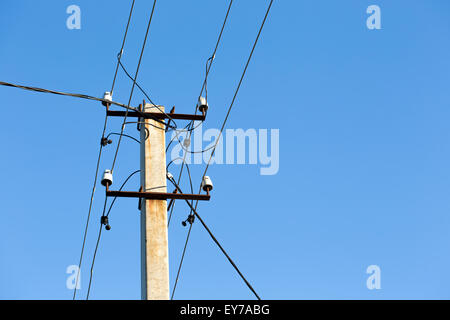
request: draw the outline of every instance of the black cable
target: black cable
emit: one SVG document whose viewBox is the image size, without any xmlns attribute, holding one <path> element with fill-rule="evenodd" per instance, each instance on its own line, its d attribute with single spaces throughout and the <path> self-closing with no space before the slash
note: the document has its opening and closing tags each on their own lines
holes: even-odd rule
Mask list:
<svg viewBox="0 0 450 320">
<path fill-rule="evenodd" d="M 137 173 L 141 171 L 142 170 L 136 170 L 128 176 L 126 180 L 124 181 L 119 190 L 119 191 L 123 191 L 122 190 L 131 177 L 132 177 Z M 106 215 L 106 217 L 108 217 L 115 202 L 117 198 L 117 196 L 116 196 L 111 203 Z"/>
<path fill-rule="evenodd" d="M 112 97 L 113 93 L 117 76 L 120 62 L 121 59 L 123 54 L 123 51 L 125 44 L 129 28 L 130 23 L 132 16 L 134 8 L 135 0 L 133 0 L 132 3 L 128 20 L 124 36 L 122 44 L 121 49 L 118 56 L 118 61 L 117 63 L 114 77 L 111 90 L 111 95 Z"/>
<path fill-rule="evenodd" d="M 176 134 L 175 133 L 175 137 L 172 138 L 168 144 L 166 148 L 166 153 L 167 153 L 171 145 L 175 140 L 177 137 L 178 139 L 179 132 L 188 132 L 187 129 L 190 125 L 190 122 L 189 124 L 184 127 L 184 128 L 179 130 L 175 130 Z"/>
<path fill-rule="evenodd" d="M 90 272 L 90 277 L 87 294 L 86 299 L 87 301 L 89 298 L 92 280 L 93 278 L 93 272 L 96 256 L 99 246 L 99 244 L 101 237 L 103 226 L 102 222 L 101 224 L 100 222 L 100 227 L 98 236 L 91 265 Z M 107 199 L 108 199 L 105 194 L 105 199 L 103 211 L 102 216 L 103 217 L 105 213 L 107 203 Z"/>
<path fill-rule="evenodd" d="M 204 81 L 199 95 L 197 101 L 200 99 L 207 84 L 207 80 L 215 58 L 219 45 L 221 41 L 222 37 L 229 15 L 233 2 L 233 0 L 230 0 L 230 1 L 220 32 L 212 55 L 207 61 L 211 60 L 211 62 L 207 67 Z M 193 131 L 194 121 L 192 121 L 191 124 L 191 131 Z M 197 111 L 197 108 L 196 106 L 195 113 L 196 115 Z M 182 168 L 181 171 L 182 173 Z"/>
<path fill-rule="evenodd" d="M 171 300 L 173 300 L 174 296 L 176 290 L 179 277 L 181 269 L 184 259 L 186 251 L 190 236 L 193 224 L 191 223 L 188 231 L 186 240 L 183 251 L 182 256 L 180 260 L 180 264 L 179 265 L 177 274 L 173 289 L 172 291 Z"/>
<path fill-rule="evenodd" d="M 197 100 L 198 101 L 203 93 L 205 87 L 207 82 L 208 77 L 214 61 L 219 45 L 221 41 L 224 30 L 228 20 L 229 14 L 234 0 L 230 0 L 224 20 L 212 55 L 207 61 L 211 60 L 211 62 L 207 68 L 205 77 L 199 96 Z M 188 124 L 188 129 L 189 135 L 188 139 L 190 140 L 193 132 L 201 123 L 197 126 L 194 127 L 194 121 L 190 121 L 190 127 Z M 178 180 L 178 185 L 180 182 L 184 167 L 186 157 L 187 153 L 185 151 L 183 162 L 181 166 L 179 175 Z M 195 114 L 197 114 L 197 105 L 195 109 Z M 172 142 L 171 140 L 169 147 Z M 174 204 L 172 208 L 173 211 Z"/>
<path fill-rule="evenodd" d="M 107 104 L 115 105 L 126 109 L 127 111 L 131 110 L 137 112 L 138 112 L 138 110 L 132 107 L 120 103 L 99 98 L 83 94 L 71 93 L 62 92 L 46 89 L 35 87 L 19 85 L 6 82 L 0 81 L 0 85 L 10 87 L 17 88 L 30 91 L 45 93 L 48 93 L 58 95 L 74 97 L 79 98 L 96 101 L 103 102 Z"/>
<path fill-rule="evenodd" d="M 119 191 L 123 191 L 122 190 L 130 179 L 133 176 L 137 173 L 141 171 L 142 170 L 136 170 L 136 171 L 129 175 L 125 181 L 123 183 L 119 189 Z M 109 217 L 109 215 L 115 202 L 118 197 L 116 195 L 111 203 L 106 215 L 106 217 Z M 158 186 L 160 187 L 155 187 L 148 189 L 144 190 L 147 191 L 163 188 L 166 188 L 166 186 Z"/>
<path fill-rule="evenodd" d="M 87 219 L 84 233 L 82 247 L 79 262 L 76 280 L 77 285 L 79 280 L 79 275 L 82 263 L 87 235 L 92 207 L 98 176 L 100 161 L 101 161 L 102 151 L 104 146 L 101 144 L 100 146 L 98 159 L 97 162 L 96 169 L 92 191 L 90 201 Z M 134 7 L 135 0 L 133 0 L 131 5 L 130 14 L 123 39 L 121 49 L 122 53 L 125 44 L 128 32 L 130 22 L 132 14 Z M 107 125 L 108 117 L 105 113 L 104 129 L 103 127 L 102 139 L 105 135 Z M 118 68 L 117 64 L 111 91 L 111 96 L 114 89 Z M 75 286 L 74 290 L 73 301 L 76 297 L 77 286 Z"/>
<path fill-rule="evenodd" d="M 104 145 L 100 145 L 99 153 L 96 168 L 93 186 L 91 194 L 89 207 L 83 239 L 82 247 L 79 262 L 76 280 L 76 282 L 74 283 L 78 284 L 79 279 L 79 275 L 82 263 L 87 235 L 92 208 L 94 196 L 95 193 L 98 176 L 99 168 L 102 154 L 103 146 Z M 106 114 L 105 118 L 103 131 L 102 136 L 103 137 L 104 137 L 107 125 L 107 122 L 108 118 Z M 76 297 L 77 287 L 76 285 L 74 289 L 73 299 L 74 301 Z"/>
<path fill-rule="evenodd" d="M 193 189 L 193 185 L 192 180 L 190 169 L 187 163 L 185 163 L 187 169 L 191 192 L 192 194 L 194 193 Z M 175 162 L 175 161 L 180 160 L 184 161 L 184 159 L 180 157 L 177 158 L 170 161 L 166 168 L 166 172 L 169 172 L 170 165 Z M 174 208 L 174 203 L 173 201 L 171 208 L 170 206 L 170 211 L 168 221 L 168 227 L 169 227 L 171 220 Z M 193 204 L 193 201 L 192 202 Z"/>
<path fill-rule="evenodd" d="M 130 122 L 126 122 L 122 125 L 131 124 L 141 124 L 141 125 L 154 127 L 155 129 L 164 130 L 164 129 L 155 125 L 154 125 L 151 123 L 143 121 L 128 121 Z M 146 130 L 146 134 L 145 139 L 146 140 L 149 138 L 150 134 L 150 132 L 148 128 L 146 127 L 143 128 Z M 161 123 L 161 121 L 156 119 L 151 119 L 159 123 Z"/>
<path fill-rule="evenodd" d="M 146 92 L 139 84 L 140 83 L 136 82 L 136 85 L 138 88 L 144 95 L 149 101 L 153 106 L 155 108 L 156 108 L 167 117 L 170 121 L 174 122 L 175 125 L 173 129 L 177 129 L 177 125 L 174 119 L 168 114 L 164 111 L 156 104 L 155 104 Z M 124 66 L 120 60 L 119 59 L 119 64 L 129 79 L 133 81 L 133 79 Z"/>
<path fill-rule="evenodd" d="M 234 95 L 223 123 L 218 137 L 216 140 L 215 146 L 212 152 L 207 165 L 204 172 L 202 179 L 204 178 L 210 165 L 211 160 L 215 153 L 216 148 L 219 142 L 224 129 L 239 91 L 247 70 L 253 56 L 253 54 L 259 39 L 264 26 L 268 16 L 274 0 L 271 0 L 268 8 L 265 15 L 257 36 L 246 64 L 238 85 Z"/>
<path fill-rule="evenodd" d="M 125 134 L 122 135 L 124 136 L 131 139 L 140 144 L 140 141 L 133 137 L 129 135 Z M 112 132 L 113 133 L 109 133 L 106 138 L 108 139 L 111 135 L 116 135 L 120 136 L 120 133 Z"/>
<path fill-rule="evenodd" d="M 203 175 L 202 180 L 205 176 L 209 167 L 211 160 L 215 153 L 215 151 L 221 136 L 238 93 L 242 83 L 251 60 L 262 31 L 273 3 L 273 0 L 271 0 L 268 8 L 265 15 L 257 36 L 248 59 L 236 90 L 224 121 L 218 138 L 217 139 L 215 145 L 208 162 Z M 221 250 L 250 289 L 260 301 L 260 298 L 248 281 L 245 278 L 229 256 L 212 233 L 198 214 L 196 210 L 199 202 L 198 199 L 196 203 L 195 209 L 187 199 L 186 201 L 195 215 L 200 221 L 211 237 Z M 177 183 L 172 179 L 170 181 L 175 184 L 176 188 L 182 193 Z M 200 194 L 201 187 L 199 192 Z"/>
<path fill-rule="evenodd" d="M 205 77 L 199 97 L 200 98 L 202 94 L 207 83 L 207 79 L 209 75 L 212 65 L 215 59 L 216 54 L 224 31 L 233 2 L 233 0 L 230 0 L 230 2 L 227 11 L 221 30 L 215 46 L 215 48 L 212 55 L 207 61 L 211 60 L 211 62 L 207 68 L 206 74 Z"/>
<path fill-rule="evenodd" d="M 223 253 L 242 279 L 258 300 L 262 300 L 261 299 L 252 286 L 244 276 L 229 255 L 222 246 L 219 242 L 205 223 L 196 210 L 186 198 L 185 200 L 186 202 L 191 209 L 191 213 L 192 211 L 197 219 L 198 218 L 201 223 L 212 239 Z M 177 183 L 175 182 L 173 178 L 168 180 L 172 182 L 172 183 L 177 189 L 180 194 L 184 194 L 183 193 L 181 189 Z M 172 298 L 174 293 L 173 291 Z"/>
<path fill-rule="evenodd" d="M 134 91 L 141 64 L 148 36 L 156 4 L 156 0 L 154 0 L 152 9 L 147 28 L 142 48 L 135 76 L 128 103 L 128 106 L 130 106 Z M 113 172 L 117 158 L 120 147 L 122 136 L 120 136 L 118 144 L 116 150 L 114 158 L 111 169 L 111 172 Z M 128 116 L 128 112 L 129 110 L 127 109 L 124 119 L 124 124 L 126 121 Z M 121 134 L 125 130 L 122 126 Z"/>
<path fill-rule="evenodd" d="M 152 105 L 157 106 L 152 100 L 146 92 L 139 84 L 140 83 L 136 82 L 136 85 L 141 92 L 142 92 Z M 131 76 L 121 61 L 119 61 L 119 64 L 127 77 L 131 80 L 134 81 L 133 77 Z"/>
<path fill-rule="evenodd" d="M 189 153 L 202 153 L 202 151 L 197 151 L 193 152 L 186 149 L 179 139 L 179 136 L 181 132 L 184 132 L 189 133 L 193 131 L 197 128 L 204 122 L 202 121 L 199 122 L 201 123 L 193 128 L 189 128 L 191 125 L 192 121 L 191 121 L 182 129 L 173 129 L 175 132 L 176 133 L 174 137 L 173 136 L 166 148 L 166 152 L 167 152 L 172 144 L 175 140 L 178 140 L 178 143 L 181 144 L 183 150 Z M 190 136 L 186 138 L 190 139 Z M 206 151 L 212 148 L 213 147 L 209 148 Z"/>
<path fill-rule="evenodd" d="M 93 271 L 96 257 L 98 250 L 102 232 L 103 226 L 102 220 L 101 220 L 99 233 L 98 236 L 91 265 L 90 273 L 90 277 L 87 295 L 86 300 L 90 299 L 89 298 L 92 283 L 93 277 Z M 108 217 L 115 202 L 117 198 L 115 196 L 110 206 L 106 215 L 105 216 L 107 202 L 107 198 L 105 194 L 105 201 L 103 210 L 102 217 Z M 121 186 L 119 190 L 120 192 L 126 184 L 132 176 L 133 176 L 137 173 L 141 171 L 140 170 L 136 170 L 136 171 L 129 175 L 128 177 Z M 161 186 L 159 187 L 155 187 L 150 189 L 150 190 L 167 187 L 165 186 Z"/>
<path fill-rule="evenodd" d="M 189 181 L 190 183 L 190 187 L 192 194 L 194 193 L 193 188 L 193 186 L 191 174 L 189 166 L 186 162 L 185 164 L 187 169 Z M 169 172 L 169 168 L 171 164 L 178 160 L 184 160 L 180 157 L 177 158 L 169 162 L 169 164 L 167 166 L 166 171 Z"/>
</svg>

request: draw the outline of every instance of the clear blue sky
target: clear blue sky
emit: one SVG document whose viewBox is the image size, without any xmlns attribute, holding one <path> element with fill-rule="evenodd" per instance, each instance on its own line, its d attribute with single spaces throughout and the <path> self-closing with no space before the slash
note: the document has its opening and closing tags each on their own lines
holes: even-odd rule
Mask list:
<svg viewBox="0 0 450 320">
<path fill-rule="evenodd" d="M 212 202 L 199 205 L 199 212 L 264 299 L 339 299 L 450 298 L 450 125 L 450 19 L 450 4 L 447 0 L 387 1 L 383 0 L 315 1 L 276 1 L 228 124 L 230 128 L 280 129 L 280 170 L 276 176 L 260 176 L 258 165 L 215 165 L 209 172 L 215 183 Z M 0 87 L 3 123 L 0 127 L 1 147 L 0 299 L 72 299 L 72 292 L 66 288 L 66 267 L 78 262 L 104 114 L 101 103 Z M 98 96 L 111 87 L 115 64 L 131 1 L 2 1 L 0 8 L 0 80 Z M 228 1 L 158 1 L 139 80 L 156 102 L 184 113 L 192 112 L 204 76 L 205 60 L 211 55 Z M 97 257 L 91 299 L 140 299 L 139 216 L 136 200 L 119 200 L 111 213 L 111 232 L 104 232 Z M 269 1 L 235 1 L 208 85 L 210 112 L 204 128 L 219 128 Z M 199 224 L 195 224 L 176 295 L 178 299 L 247 299 L 254 298 Z M 130 71 L 134 71 L 152 2 L 138 0 L 123 60 Z M 170 231 L 170 275 L 173 282 L 187 231 L 180 223 L 188 214 L 187 208 L 178 202 Z M 81 298 L 86 294 L 89 267 L 97 234 L 104 194 L 98 187 L 83 268 Z M 118 185 L 129 173 L 139 168 L 138 145 L 124 139 L 115 176 Z M 66 29 L 66 8 L 72 4 L 82 7 L 82 30 Z M 382 7 L 382 30 L 368 30 L 366 8 L 373 3 Z M 366 289 L 366 267 L 373 264 L 381 266 L 381 290 Z M 132 84 L 120 73 L 114 99 L 126 103 Z M 115 144 L 106 148 L 101 169 L 110 168 Z M 191 167 L 196 189 L 205 165 L 196 165 Z M 120 119 L 110 121 L 109 133 L 120 129 Z M 138 189 L 138 179 L 131 180 L 129 189 Z M 136 105 L 144 98 L 137 93 L 132 105 Z M 136 134 L 133 124 L 127 133 Z"/>
</svg>

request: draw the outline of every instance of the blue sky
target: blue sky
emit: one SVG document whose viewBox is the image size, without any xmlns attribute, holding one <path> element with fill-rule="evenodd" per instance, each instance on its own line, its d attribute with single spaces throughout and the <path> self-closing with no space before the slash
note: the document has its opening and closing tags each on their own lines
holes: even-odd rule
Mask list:
<svg viewBox="0 0 450 320">
<path fill-rule="evenodd" d="M 450 132 L 447 120 L 450 116 L 450 41 L 450 3 L 444 0 L 418 1 L 351 0 L 347 1 L 285 1 L 276 0 L 228 123 L 228 128 L 280 129 L 280 171 L 274 176 L 261 176 L 258 165 L 214 165 L 209 172 L 215 183 L 212 201 L 198 206 L 201 215 L 264 299 L 450 299 L 450 214 Z M 105 109 L 99 103 L 0 87 L 3 119 L 0 129 L 1 152 L 0 299 L 72 299 L 72 292 L 66 288 L 66 267 L 78 263 Z M 110 87 L 131 1 L 40 1 L 2 1 L 0 13 L 0 80 L 46 88 L 100 96 Z M 192 113 L 203 80 L 206 59 L 211 55 L 227 7 L 228 1 L 170 1 L 158 1 L 139 79 L 156 103 L 169 107 L 176 104 L 178 112 Z M 139 216 L 136 200 L 119 200 L 110 215 L 111 231 L 103 234 L 96 262 L 91 299 L 140 299 Z M 210 111 L 203 129 L 220 127 L 269 1 L 235 1 L 208 83 Z M 200 225 L 195 223 L 176 295 L 176 299 L 249 299 L 254 298 Z M 123 60 L 129 70 L 134 72 L 152 2 L 138 0 Z M 169 234 L 172 287 L 187 230 L 180 225 L 189 212 L 182 203 L 177 203 Z M 103 188 L 98 186 L 82 272 L 82 288 L 77 297 L 86 297 L 88 275 L 104 198 Z M 120 182 L 139 167 L 139 148 L 133 141 L 123 140 L 114 179 Z M 76 3 L 82 11 L 81 31 L 66 29 L 66 7 Z M 373 3 L 381 7 L 382 30 L 368 30 L 366 8 Z M 377 264 L 381 269 L 381 290 L 366 289 L 366 267 Z M 132 84 L 121 72 L 113 99 L 126 103 Z M 105 149 L 101 170 L 110 168 L 115 144 Z M 197 189 L 204 165 L 192 165 L 192 175 Z M 120 130 L 120 119 L 111 120 L 108 132 Z M 132 103 L 138 105 L 144 97 L 137 92 Z M 129 189 L 138 189 L 138 178 L 130 181 Z M 126 132 L 136 134 L 134 125 Z M 182 185 L 187 190 L 187 176 Z"/>
</svg>

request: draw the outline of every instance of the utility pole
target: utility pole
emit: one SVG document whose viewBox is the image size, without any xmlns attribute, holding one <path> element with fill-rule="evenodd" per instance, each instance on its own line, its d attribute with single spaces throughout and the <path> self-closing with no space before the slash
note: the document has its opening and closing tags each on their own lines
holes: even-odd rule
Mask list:
<svg viewBox="0 0 450 320">
<path fill-rule="evenodd" d="M 169 300 L 169 268 L 168 245 L 167 214 L 167 200 L 155 200 L 143 199 L 141 206 L 141 296 L 143 300 Z M 165 127 L 164 123 L 158 122 L 153 119 L 146 119 L 138 118 L 144 123 L 140 124 L 141 156 L 140 162 L 141 172 L 141 185 L 144 192 L 153 190 L 159 192 L 166 192 L 166 162 L 165 139 Z M 164 113 L 164 107 L 145 104 L 143 111 L 146 112 Z"/>
<path fill-rule="evenodd" d="M 176 114 L 174 108 L 169 114 L 165 114 L 164 107 L 146 103 L 145 102 L 135 111 L 121 111 L 107 110 L 107 116 L 137 118 L 138 126 L 140 133 L 140 151 L 141 187 L 139 191 L 117 191 L 108 189 L 112 182 L 112 175 L 110 170 L 106 170 L 102 182 L 106 187 L 106 197 L 138 198 L 141 215 L 140 231 L 141 235 L 141 299 L 146 300 L 169 300 L 170 295 L 169 284 L 168 228 L 167 223 L 167 199 L 178 200 L 210 201 L 209 188 L 206 194 L 185 194 L 178 192 L 167 193 L 166 151 L 165 140 L 166 129 L 171 128 L 174 120 L 204 121 L 206 116 L 204 108 L 200 108 L 202 114 L 191 115 L 187 114 Z"/>
</svg>

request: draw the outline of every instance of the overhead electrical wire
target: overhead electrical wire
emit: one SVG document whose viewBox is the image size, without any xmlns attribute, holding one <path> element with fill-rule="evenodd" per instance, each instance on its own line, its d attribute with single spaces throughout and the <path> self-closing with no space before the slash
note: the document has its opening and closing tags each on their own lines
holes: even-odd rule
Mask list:
<svg viewBox="0 0 450 320">
<path fill-rule="evenodd" d="M 74 290 L 73 301 L 76 297 L 76 292 L 79 279 L 79 275 L 82 263 L 84 251 L 87 235 L 92 208 L 93 201 L 97 182 L 99 169 L 102 153 L 103 147 L 103 143 L 100 146 L 96 169 L 95 173 L 93 186 L 91 194 L 89 207 L 83 239 L 82 247 L 79 262 L 76 280 L 76 284 Z M 128 33 L 129 27 L 133 12 L 134 8 L 135 0 L 133 0 L 131 5 L 130 12 L 124 35 L 120 52 L 122 53 L 125 45 Z M 120 57 L 116 66 L 115 74 L 112 83 L 111 92 L 111 96 L 112 96 L 115 86 L 120 60 Z M 103 131 L 102 134 L 102 139 L 105 135 L 108 119 L 107 113 L 105 116 Z"/>
<path fill-rule="evenodd" d="M 111 96 L 112 96 L 114 91 L 116 80 L 118 74 L 119 66 L 121 62 L 121 59 L 123 55 L 125 43 L 127 36 L 131 20 L 133 11 L 134 10 L 135 0 L 132 0 L 132 3 L 128 20 L 124 36 L 124 40 L 123 40 L 121 49 L 118 55 L 117 63 L 115 73 L 113 80 L 111 91 Z"/>
<path fill-rule="evenodd" d="M 270 0 L 270 2 L 260 27 L 256 38 L 251 51 L 244 69 L 237 87 L 233 97 L 227 113 L 222 125 L 219 135 L 216 140 L 215 144 L 202 177 L 202 181 L 204 177 L 205 177 L 216 149 L 219 141 L 224 129 L 239 91 L 249 65 L 263 29 L 272 6 L 274 0 Z M 248 282 L 243 276 L 239 270 L 228 256 L 225 251 L 206 225 L 200 217 L 196 211 L 199 203 L 197 199 L 195 206 L 196 207 L 192 207 L 188 200 L 186 201 L 193 211 L 195 215 L 200 221 L 205 228 L 224 254 L 225 254 L 230 262 L 252 291 L 259 300 L 259 297 Z M 199 193 L 202 191 L 200 186 Z"/>
<path fill-rule="evenodd" d="M 75 284 L 76 284 L 74 289 L 73 300 L 77 299 L 76 298 L 77 287 L 79 279 L 79 274 L 80 272 L 83 259 L 85 245 L 88 231 L 93 202 L 95 193 L 98 176 L 100 163 L 102 154 L 103 147 L 102 143 L 100 146 L 95 173 L 93 186 L 92 189 L 90 200 L 88 213 L 83 238 L 82 247 L 80 255 L 79 263 L 77 271 L 77 275 Z M 108 117 L 106 115 L 105 117 L 104 126 L 102 136 L 103 138 L 106 131 Z"/>
<path fill-rule="evenodd" d="M 121 59 L 134 7 L 135 0 L 133 0 L 121 50 L 119 54 L 111 91 L 111 95 L 113 94 L 119 67 L 121 67 L 127 75 L 133 82 L 128 104 L 123 104 L 83 94 L 69 93 L 50 90 L 35 87 L 25 86 L 0 81 L 0 85 L 12 87 L 38 92 L 74 97 L 102 102 L 108 105 L 115 105 L 126 109 L 125 115 L 120 134 L 116 133 L 112 133 L 120 136 L 116 149 L 113 162 L 110 170 L 114 172 L 118 154 L 123 136 L 131 138 L 138 142 L 138 140 L 130 136 L 124 134 L 124 127 L 130 110 L 137 112 L 141 112 L 140 110 L 130 107 L 135 87 L 138 87 L 155 107 L 159 109 L 157 105 L 153 103 L 147 94 L 137 82 L 137 80 L 155 9 L 156 4 L 156 0 L 154 0 L 139 60 L 134 78 L 131 77 L 121 62 Z M 209 168 L 220 138 L 225 127 L 238 94 L 262 31 L 273 3 L 273 0 L 271 0 L 241 77 L 222 125 L 219 135 L 213 148 L 202 178 L 204 178 Z M 243 275 L 204 222 L 197 212 L 198 199 L 194 209 L 193 202 L 185 199 L 195 216 L 197 217 L 205 229 L 250 289 L 259 300 L 260 298 L 253 288 Z M 213 54 L 208 60 L 206 64 L 206 73 L 202 88 L 199 97 L 199 99 L 205 90 L 207 95 L 207 80 L 215 58 L 230 11 L 233 1 L 231 0 Z M 100 148 L 95 177 L 88 214 L 79 266 L 80 270 L 83 255 L 95 189 L 97 181 L 103 145 Z M 89 299 L 95 260 L 98 249 L 101 236 L 102 224 L 101 224 L 91 266 L 91 273 L 87 295 L 87 299 Z M 181 194 L 182 192 L 179 186 L 184 166 L 186 164 L 192 189 L 192 182 L 189 170 L 185 160 L 186 156 L 189 152 L 185 152 L 177 183 L 172 177 L 170 180 L 176 187 Z M 192 228 L 192 223 L 191 223 L 184 248 L 182 257 L 178 271 L 172 298 L 175 291 Z M 191 121 L 187 126 L 189 134 L 189 141 L 195 126 L 195 121 Z M 102 138 L 104 138 L 106 130 L 108 117 L 106 114 Z M 103 210 L 102 218 L 105 217 L 106 206 L 108 200 L 105 194 L 105 202 Z M 140 170 L 131 174 L 120 189 L 120 191 L 130 178 Z M 108 216 L 116 199 L 114 199 L 108 211 Z M 198 153 L 204 153 L 212 148 L 206 150 L 198 151 Z M 172 129 L 176 130 L 176 122 Z M 177 134 L 176 139 L 181 144 Z M 76 295 L 76 287 L 74 293 L 74 300 Z M 197 107 L 195 112 L 197 115 Z"/>
<path fill-rule="evenodd" d="M 188 164 L 186 162 L 185 165 L 186 166 L 189 180 L 191 192 L 192 194 L 194 193 L 192 179 L 190 169 Z M 169 226 L 172 216 L 173 212 L 174 204 L 175 201 L 173 201 L 171 206 L 169 203 L 170 210 L 168 220 L 168 226 Z M 169 169 L 171 165 L 172 164 L 176 161 L 180 160 L 182 161 L 186 161 L 181 157 L 179 157 L 175 159 L 171 160 L 167 166 L 166 171 L 167 172 L 169 172 Z M 192 202 L 193 204 L 193 201 Z"/>
<path fill-rule="evenodd" d="M 140 144 L 140 141 L 133 137 L 129 135 L 125 134 L 123 134 L 123 136 L 131 139 L 136 142 Z M 108 139 L 111 135 L 115 135 L 120 136 L 120 133 L 112 132 L 108 134 L 106 138 Z"/>
<path fill-rule="evenodd" d="M 135 76 L 133 80 L 133 84 L 127 106 L 128 106 L 121 129 L 121 131 L 118 143 L 116 149 L 112 166 L 111 167 L 111 172 L 113 172 L 124 133 L 124 128 L 127 122 L 128 114 L 136 83 L 140 68 L 146 44 L 148 37 L 149 31 L 153 16 L 156 4 L 156 0 L 154 0 L 146 32 L 136 72 Z M 91 285 L 93 269 L 95 258 L 97 252 L 100 239 L 101 235 L 102 226 L 101 224 L 97 242 L 92 262 L 90 279 L 87 297 L 88 300 Z M 121 49 L 120 55 L 118 59 L 118 65 L 120 65 L 120 59 L 123 51 Z M 105 206 L 103 210 L 103 217 L 105 212 L 107 199 L 105 199 Z"/>
<path fill-rule="evenodd" d="M 102 232 L 103 227 L 102 220 L 101 220 L 99 233 L 98 236 L 91 265 L 90 272 L 90 276 L 87 295 L 86 300 L 88 300 L 90 294 L 93 277 L 93 273 L 95 261 L 98 250 Z M 103 210 L 102 218 L 105 217 L 109 217 L 109 216 L 114 205 L 116 201 L 117 197 L 118 196 L 114 197 L 109 207 L 108 211 L 106 211 L 107 199 L 106 195 L 105 198 L 105 204 Z M 128 182 L 133 176 L 141 171 L 142 170 L 136 170 L 127 177 L 119 189 L 119 191 L 123 191 L 122 190 Z M 146 191 L 155 190 L 157 189 L 166 188 L 166 186 L 161 186 L 157 187 L 154 187 L 146 190 Z"/>
<path fill-rule="evenodd" d="M 122 190 L 127 183 L 133 176 L 141 171 L 142 170 L 136 170 L 127 177 L 127 178 L 123 183 L 119 189 L 119 191 L 123 191 Z M 115 202 L 117 198 L 117 196 L 116 196 L 111 203 L 109 208 L 106 214 L 106 217 L 109 217 L 109 215 Z"/>
<path fill-rule="evenodd" d="M 176 281 L 175 279 L 174 285 L 171 296 L 171 300 L 173 300 L 176 290 L 181 270 L 185 255 L 188 244 L 190 237 L 191 232 L 193 225 L 191 222 L 188 231 L 187 236 L 182 254 L 177 272 Z"/>
<path fill-rule="evenodd" d="M 119 192 L 122 191 L 122 190 L 130 179 L 136 174 L 140 172 L 142 170 L 137 170 L 135 171 L 127 177 L 127 178 L 123 183 L 119 189 Z M 105 216 L 108 217 L 109 217 L 110 213 L 115 202 L 117 198 L 117 196 L 115 196 L 112 201 L 108 210 Z M 155 190 L 157 189 L 166 188 L 166 186 L 161 186 L 157 187 L 154 187 L 146 190 L 146 191 Z"/>
<path fill-rule="evenodd" d="M 136 85 L 138 88 L 144 95 L 149 101 L 152 105 L 152 107 L 156 108 L 157 109 L 162 113 L 172 122 L 174 122 L 175 126 L 173 127 L 170 128 L 176 131 L 177 125 L 175 121 L 171 116 L 161 109 L 161 107 L 154 103 L 152 100 L 143 88 L 140 86 L 138 82 L 136 82 Z M 129 79 L 133 81 L 133 79 L 123 64 L 119 61 L 119 63 L 122 69 Z"/>
<path fill-rule="evenodd" d="M 92 260 L 91 265 L 90 272 L 90 276 L 88 288 L 86 298 L 86 300 L 89 300 L 90 293 L 93 276 L 93 271 L 96 257 L 98 250 L 102 232 L 103 226 L 102 222 L 101 222 L 96 244 Z M 106 207 L 107 205 L 107 201 L 108 199 L 105 194 L 105 200 L 103 209 L 102 218 L 105 214 Z"/>
<path fill-rule="evenodd" d="M 134 79 L 133 78 L 133 83 L 128 103 L 128 107 L 130 106 L 134 91 L 136 84 L 137 79 L 142 61 L 143 56 L 145 49 L 152 20 L 156 4 L 156 0 L 154 0 L 149 20 L 145 36 L 140 55 L 139 60 Z M 111 172 L 113 172 L 115 167 L 116 162 L 122 139 L 122 134 L 119 139 L 114 158 L 111 168 Z M 123 123 L 125 124 L 128 116 L 129 109 L 127 109 L 126 112 Z M 123 133 L 124 129 L 124 127 L 122 127 L 121 133 Z"/>
<path fill-rule="evenodd" d="M 217 137 L 214 149 L 212 151 L 203 175 L 202 179 L 204 178 L 209 168 L 212 158 L 214 155 L 221 136 L 225 127 L 234 104 L 245 76 L 249 65 L 258 42 L 264 26 L 271 9 L 274 0 L 270 0 L 270 3 L 267 10 L 260 28 L 248 59 L 239 82 L 224 120 L 218 137 Z"/>
<path fill-rule="evenodd" d="M 57 95 L 74 97 L 84 99 L 96 101 L 118 106 L 124 108 L 128 111 L 130 110 L 136 112 L 140 111 L 135 108 L 120 103 L 99 98 L 83 94 L 73 93 L 62 92 L 53 90 L 46 89 L 35 87 L 21 85 L 9 83 L 8 82 L 0 81 L 0 85 L 4 86 L 17 88 L 29 91 L 54 94 Z"/>
<path fill-rule="evenodd" d="M 222 37 L 224 31 L 226 26 L 231 9 L 234 0 L 230 0 L 224 20 L 217 40 L 211 58 L 208 59 L 208 61 L 211 60 L 206 70 L 205 78 L 203 82 L 201 90 L 197 100 L 198 101 L 202 95 L 204 90 L 207 83 L 207 79 L 208 77 L 217 53 Z M 185 151 L 183 161 L 180 170 L 177 182 L 179 185 L 181 178 L 183 172 L 184 166 L 187 154 Z M 189 142 L 192 135 L 193 130 L 195 130 L 194 121 L 191 121 L 188 126 L 189 138 L 188 136 Z M 195 113 L 197 113 L 197 106 L 195 109 Z M 171 209 L 173 210 L 174 205 Z M 178 135 L 177 138 L 178 140 Z M 169 223 L 170 225 L 170 220 Z"/>
<path fill-rule="evenodd" d="M 214 235 L 200 216 L 197 211 L 187 199 L 185 199 L 186 202 L 195 216 L 201 223 L 212 239 L 216 244 L 237 272 L 241 278 L 256 297 L 259 301 L 261 298 L 256 292 L 253 287 L 245 277 L 226 251 Z M 189 231 L 182 257 L 178 271 L 177 277 L 175 283 L 174 289 L 172 293 L 172 300 L 174 295 L 181 267 L 186 249 L 187 243 L 189 239 L 191 229 Z M 176 182 L 175 182 L 173 178 L 169 180 L 177 189 L 180 194 L 183 194 L 182 190 Z"/>
<path fill-rule="evenodd" d="M 98 250 L 99 244 L 103 227 L 102 221 L 100 224 L 100 228 L 94 253 L 91 265 L 90 272 L 90 277 L 87 295 L 86 300 L 90 299 L 89 298 L 92 280 L 93 280 L 93 272 L 96 255 Z M 105 195 L 105 204 L 103 210 L 102 217 L 108 217 L 117 198 L 116 196 L 111 203 L 107 212 L 105 216 L 107 202 L 107 198 Z M 119 190 L 120 191 L 122 190 L 127 183 L 136 173 L 140 172 L 140 170 L 136 170 L 128 176 L 126 180 L 124 181 Z"/>
</svg>

